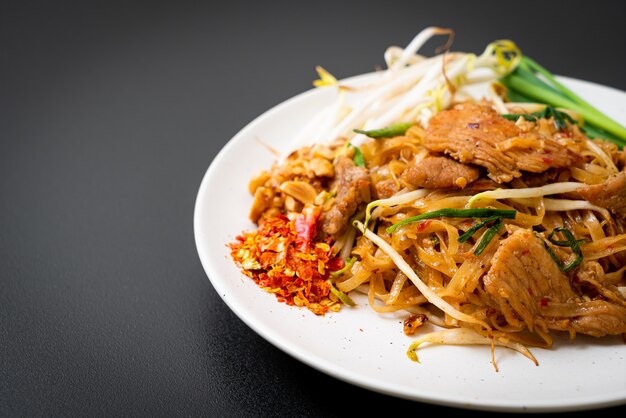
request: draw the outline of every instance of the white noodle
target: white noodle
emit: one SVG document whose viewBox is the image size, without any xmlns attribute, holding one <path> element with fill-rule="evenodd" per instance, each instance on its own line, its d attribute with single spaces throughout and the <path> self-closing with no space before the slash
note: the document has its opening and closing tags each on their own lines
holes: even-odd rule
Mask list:
<svg viewBox="0 0 626 418">
<path fill-rule="evenodd" d="M 613 161 L 611 157 L 605 153 L 602 149 L 591 140 L 587 139 L 586 142 L 587 147 L 595 153 L 603 162 L 608 170 L 613 174 L 617 174 L 618 170 Z"/>
<path fill-rule="evenodd" d="M 443 299 L 420 279 L 415 272 L 399 253 L 390 245 L 378 235 L 370 230 L 366 229 L 361 222 L 355 220 L 354 224 L 367 238 L 375 244 L 393 260 L 396 265 L 413 283 L 429 302 L 437 307 L 453 318 L 463 322 L 474 323 L 480 325 L 486 329 L 491 329 L 489 325 L 483 321 L 463 313 L 459 311 Z"/>
</svg>

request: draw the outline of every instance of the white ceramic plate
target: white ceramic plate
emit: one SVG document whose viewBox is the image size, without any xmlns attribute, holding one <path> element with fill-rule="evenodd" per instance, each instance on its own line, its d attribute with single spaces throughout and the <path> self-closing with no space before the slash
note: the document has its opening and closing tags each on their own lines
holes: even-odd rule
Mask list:
<svg viewBox="0 0 626 418">
<path fill-rule="evenodd" d="M 239 271 L 230 258 L 227 246 L 242 230 L 251 230 L 255 227 L 247 218 L 252 199 L 246 186 L 250 178 L 263 168 L 269 168 L 275 158 L 260 144 L 259 140 L 281 151 L 290 150 L 290 139 L 320 107 L 334 100 L 330 89 L 318 89 L 303 93 L 269 110 L 240 131 L 220 152 L 210 166 L 203 180 L 197 197 L 194 219 L 196 245 L 204 268 L 214 287 L 229 307 L 250 327 L 268 341 L 299 360 L 325 373 L 353 384 L 386 394 L 431 403 L 486 410 L 533 411 L 571 410 L 613 405 L 626 402 L 626 346 L 620 338 L 596 339 L 579 337 L 573 342 L 557 340 L 552 350 L 532 350 L 541 365 L 536 366 L 523 356 L 507 349 L 496 349 L 496 358 L 501 372 L 496 373 L 491 365 L 489 347 L 429 346 L 419 350 L 421 365 L 410 361 L 405 354 L 411 340 L 402 333 L 401 316 L 391 315 L 381 316 L 369 308 L 365 298 L 356 296 L 357 308 L 344 307 L 340 312 L 319 317 L 306 310 L 278 303 L 274 296 L 263 291 Z M 626 122 L 626 93 L 611 88 L 572 79 L 561 79 L 578 93 L 622 123 Z"/>
</svg>

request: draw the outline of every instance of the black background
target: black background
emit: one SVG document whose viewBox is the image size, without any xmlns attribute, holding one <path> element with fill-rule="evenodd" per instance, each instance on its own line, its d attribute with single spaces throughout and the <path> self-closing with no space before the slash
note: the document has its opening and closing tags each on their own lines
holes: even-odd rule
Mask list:
<svg viewBox="0 0 626 418">
<path fill-rule="evenodd" d="M 185 2 L 2 2 L 0 15 L 0 415 L 120 415 L 301 416 L 364 415 L 374 404 L 391 413 L 444 413 L 447 409 L 391 398 L 345 384 L 301 364 L 264 341 L 234 316 L 215 292 L 201 267 L 194 245 L 192 219 L 195 196 L 204 172 L 219 149 L 244 125 L 270 107 L 310 87 L 318 63 L 340 77 L 366 72 L 383 63 L 382 54 L 389 44 L 405 45 L 420 29 L 430 25 L 453 27 L 457 33 L 454 49 L 479 52 L 493 39 L 514 38 L 523 50 L 556 73 L 581 78 L 626 90 L 625 3 L 598 0 L 590 2 L 418 2 L 227 2 L 198 4 Z"/>
</svg>

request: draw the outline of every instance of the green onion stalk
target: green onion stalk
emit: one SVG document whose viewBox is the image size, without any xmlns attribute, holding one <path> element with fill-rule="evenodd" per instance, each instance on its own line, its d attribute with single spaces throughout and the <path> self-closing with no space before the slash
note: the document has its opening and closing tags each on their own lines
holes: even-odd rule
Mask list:
<svg viewBox="0 0 626 418">
<path fill-rule="evenodd" d="M 515 70 L 504 77 L 500 78 L 500 82 L 508 89 L 509 100 L 520 102 L 538 102 L 571 110 L 578 113 L 587 122 L 583 129 L 590 138 L 601 138 L 617 144 L 620 149 L 626 144 L 626 128 L 597 109 L 557 80 L 553 74 L 528 56 L 523 56 Z"/>
<path fill-rule="evenodd" d="M 571 248 L 576 257 L 573 261 L 567 264 L 563 264 L 559 258 L 544 240 L 544 245 L 551 257 L 562 271 L 566 273 L 576 268 L 583 260 L 583 255 L 579 245 L 585 242 L 582 240 L 576 240 L 571 231 L 565 228 L 559 227 L 553 230 L 548 236 L 547 239 L 554 245 Z M 553 236 L 559 232 L 565 236 L 566 240 L 564 241 L 554 239 Z"/>
<path fill-rule="evenodd" d="M 357 133 L 363 134 L 371 138 L 377 139 L 382 138 L 387 138 L 402 135 L 404 135 L 409 128 L 414 124 L 411 123 L 400 123 L 392 125 L 385 128 L 373 130 L 368 130 L 354 129 L 354 132 Z"/>
<path fill-rule="evenodd" d="M 397 229 L 413 222 L 441 217 L 448 218 L 483 218 L 498 217 L 506 219 L 515 219 L 517 211 L 513 210 L 503 210 L 487 208 L 471 209 L 459 209 L 446 208 L 407 218 L 399 222 L 394 224 L 385 230 L 389 233 L 394 233 Z"/>
</svg>

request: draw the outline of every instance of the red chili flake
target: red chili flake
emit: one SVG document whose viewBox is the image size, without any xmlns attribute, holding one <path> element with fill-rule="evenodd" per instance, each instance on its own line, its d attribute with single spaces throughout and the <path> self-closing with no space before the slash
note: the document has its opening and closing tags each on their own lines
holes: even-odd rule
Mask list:
<svg viewBox="0 0 626 418">
<path fill-rule="evenodd" d="M 549 302 L 549 299 L 545 297 L 544 297 L 540 299 L 540 305 L 541 307 L 545 307 L 548 306 Z"/>
<path fill-rule="evenodd" d="M 533 296 L 533 292 L 532 288 L 528 287 L 527 290 L 530 295 Z"/>
<path fill-rule="evenodd" d="M 542 161 L 547 164 L 551 164 L 553 163 L 553 159 L 551 158 L 546 157 L 542 157 Z"/>
<path fill-rule="evenodd" d="M 335 271 L 342 269 L 344 266 L 344 260 L 340 257 L 336 257 L 332 259 L 326 264 L 326 266 L 330 272 Z"/>
<path fill-rule="evenodd" d="M 480 124 L 478 123 L 468 123 L 467 126 L 469 129 L 478 129 L 480 126 Z"/>
<path fill-rule="evenodd" d="M 305 206 L 302 213 L 296 217 L 295 224 L 295 228 L 298 240 L 299 249 L 304 252 L 308 250 L 316 233 L 318 220 L 320 215 L 320 208 L 313 206 Z"/>
<path fill-rule="evenodd" d="M 528 249 L 524 249 L 523 251 L 522 249 L 521 255 L 525 255 L 529 254 L 530 250 Z"/>
<path fill-rule="evenodd" d="M 426 221 L 421 221 L 418 225 L 417 231 L 419 232 L 423 232 L 431 223 L 433 221 L 429 220 L 424 220 Z"/>
<path fill-rule="evenodd" d="M 275 295 L 278 301 L 291 305 L 305 306 L 315 314 L 324 315 L 329 309 L 336 310 L 340 307 L 339 302 L 329 299 L 330 285 L 325 281 L 329 278 L 330 267 L 336 267 L 344 262 L 335 258 L 331 261 L 331 246 L 327 243 L 314 241 L 317 221 L 319 217 L 319 209 L 314 210 L 306 210 L 294 221 L 290 221 L 286 216 L 280 215 L 264 220 L 257 231 L 243 234 L 237 237 L 235 242 L 229 245 L 233 259 L 245 274 L 251 278 L 261 287 Z"/>
</svg>

